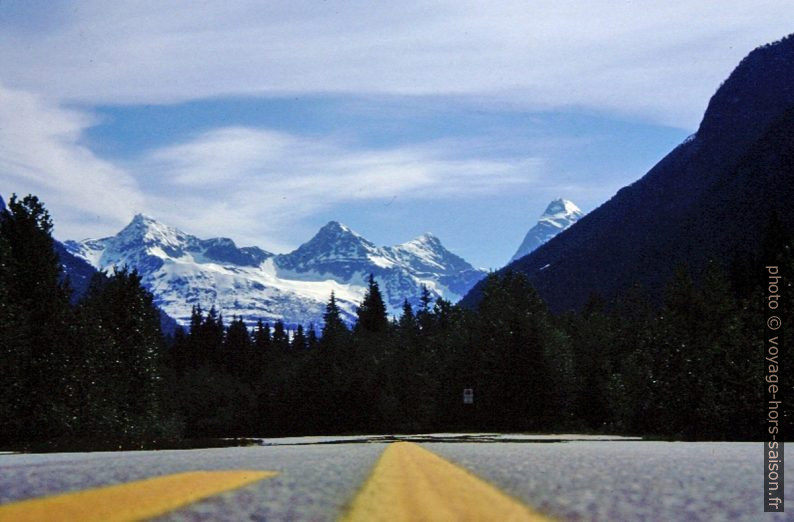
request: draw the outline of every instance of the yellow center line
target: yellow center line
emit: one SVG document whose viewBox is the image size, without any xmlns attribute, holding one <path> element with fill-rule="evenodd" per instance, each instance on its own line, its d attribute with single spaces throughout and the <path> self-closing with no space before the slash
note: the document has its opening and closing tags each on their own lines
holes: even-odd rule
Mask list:
<svg viewBox="0 0 794 522">
<path fill-rule="evenodd" d="M 347 512 L 342 515 L 341 522 L 408 521 L 519 521 L 549 522 L 554 520 L 538 513 L 462 468 L 447 461 L 416 444 L 405 442 L 396 442 L 387 447 L 367 481 L 356 496 Z"/>
<path fill-rule="evenodd" d="M 213 495 L 238 488 L 278 474 L 272 471 L 236 471 L 198 471 L 181 473 L 110 486 L 22 501 L 0 506 L 0 521 L 26 522 L 53 521 L 110 522 L 133 521 L 160 515 Z"/>
</svg>

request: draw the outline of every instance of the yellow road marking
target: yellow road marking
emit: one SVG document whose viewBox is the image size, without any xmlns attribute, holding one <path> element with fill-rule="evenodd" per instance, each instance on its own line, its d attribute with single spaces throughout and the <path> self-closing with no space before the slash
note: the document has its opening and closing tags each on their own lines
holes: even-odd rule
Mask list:
<svg viewBox="0 0 794 522">
<path fill-rule="evenodd" d="M 17 502 L 0 506 L 0 521 L 28 522 L 55 520 L 62 522 L 76 521 L 87 522 L 110 522 L 133 521 L 156 516 L 210 496 L 237 488 L 276 475 L 274 471 L 198 471 L 181 473 L 127 483 Z"/>
<path fill-rule="evenodd" d="M 516 521 L 551 522 L 550 518 L 541 515 L 465 470 L 424 449 L 416 444 L 405 442 L 396 442 L 387 447 L 370 476 L 348 510 L 341 518 L 341 522 L 408 521 Z"/>
</svg>

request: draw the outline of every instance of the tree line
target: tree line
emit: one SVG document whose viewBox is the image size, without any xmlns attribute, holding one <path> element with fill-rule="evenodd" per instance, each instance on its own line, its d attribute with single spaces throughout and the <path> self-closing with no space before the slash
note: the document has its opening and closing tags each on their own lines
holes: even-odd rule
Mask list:
<svg viewBox="0 0 794 522">
<path fill-rule="evenodd" d="M 794 274 L 791 236 L 773 219 L 761 252 L 737 255 L 727 268 L 715 260 L 699 275 L 680 266 L 661 300 L 649 297 L 638 285 L 609 302 L 594 296 L 580 312 L 552 315 L 525 276 L 514 272 L 489 274 L 477 309 L 465 309 L 423 291 L 416 310 L 406 301 L 399 317 L 389 317 L 377 282 L 371 275 L 353 327 L 343 321 L 333 293 L 327 304 L 322 325 L 304 325 L 289 332 L 282 321 L 249 327 L 239 318 L 224 319 L 218 310 L 194 308 L 189 327 L 164 337 L 152 298 L 135 272 L 124 269 L 96 276 L 85 296 L 74 303 L 52 245 L 50 216 L 35 196 L 10 200 L 8 212 L 0 219 L 0 339 L 3 382 L 0 409 L 5 425 L 0 442 L 7 445 L 50 439 L 120 441 L 214 437 L 468 430 L 610 432 L 687 439 L 758 440 L 763 437 L 765 263 L 778 263 L 783 274 Z M 794 389 L 784 360 L 781 390 Z M 474 404 L 462 403 L 465 388 L 473 389 Z M 791 433 L 792 418 L 787 410 L 782 433 Z M 783 310 L 790 310 L 790 285 L 784 291 Z M 783 339 L 785 361 L 792 359 Z"/>
</svg>

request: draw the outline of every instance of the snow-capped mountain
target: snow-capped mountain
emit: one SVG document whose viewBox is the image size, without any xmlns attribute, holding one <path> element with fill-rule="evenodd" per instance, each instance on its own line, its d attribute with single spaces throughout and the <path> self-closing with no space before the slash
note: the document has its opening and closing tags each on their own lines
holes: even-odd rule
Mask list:
<svg viewBox="0 0 794 522">
<path fill-rule="evenodd" d="M 204 309 L 214 306 L 226 316 L 241 316 L 246 322 L 282 320 L 289 324 L 321 323 L 326 302 L 333 290 L 346 319 L 353 320 L 357 306 L 363 297 L 368 275 L 372 273 L 380 285 L 390 313 L 398 314 L 404 298 L 416 304 L 423 283 L 437 296 L 456 301 L 486 274 L 444 248 L 438 239 L 428 234 L 394 247 L 379 247 L 337 222 L 332 221 L 320 229 L 314 237 L 291 253 L 276 255 L 255 247 L 240 248 L 229 238 L 200 239 L 140 214 L 117 235 L 97 240 L 69 241 L 65 243 L 70 252 L 103 271 L 125 266 L 136 269 L 142 276 L 144 285 L 154 294 L 156 304 L 183 324 L 188 323 L 192 306 L 199 305 Z"/>
<path fill-rule="evenodd" d="M 572 225 L 582 217 L 583 213 L 573 202 L 563 199 L 556 199 L 550 203 L 536 225 L 529 230 L 517 251 L 511 259 L 511 262 L 520 258 L 530 253 L 551 239 L 558 234 Z"/>
</svg>

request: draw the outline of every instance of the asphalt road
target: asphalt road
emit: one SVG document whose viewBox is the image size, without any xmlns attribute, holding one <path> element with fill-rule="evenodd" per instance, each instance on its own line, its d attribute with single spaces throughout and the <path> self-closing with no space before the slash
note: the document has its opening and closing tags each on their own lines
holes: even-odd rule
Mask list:
<svg viewBox="0 0 794 522">
<path fill-rule="evenodd" d="M 486 486 L 542 515 L 559 520 L 682 520 L 735 521 L 794 520 L 794 474 L 787 464 L 789 515 L 762 513 L 763 451 L 761 443 L 696 443 L 619 440 L 574 440 L 555 442 L 564 437 L 470 436 L 435 435 L 411 438 L 416 444 L 395 445 L 381 437 L 269 439 L 260 447 L 163 451 L 0 455 L 0 504 L 12 506 L 19 501 L 195 471 L 262 470 L 277 474 L 214 494 L 159 516 L 155 520 L 333 520 L 355 511 L 357 492 L 368 489 L 369 508 L 405 503 L 407 509 L 421 509 L 422 501 L 433 507 L 433 513 L 443 514 L 444 503 L 461 503 L 448 497 L 458 491 L 474 503 L 480 494 L 455 481 L 461 468 L 480 478 Z M 439 490 L 432 499 L 413 500 L 404 492 L 393 492 L 395 477 L 376 479 L 372 470 L 385 464 L 384 450 L 402 446 L 408 458 L 417 457 L 412 469 L 401 460 L 392 461 L 390 474 L 402 474 L 406 485 L 447 483 L 452 494 Z M 147 505 L 149 493 L 134 497 L 136 506 Z M 178 487 L 163 485 L 163 495 L 178 494 Z M 0 521 L 9 516 L 0 505 Z M 445 466 L 444 475 L 432 475 Z"/>
</svg>

